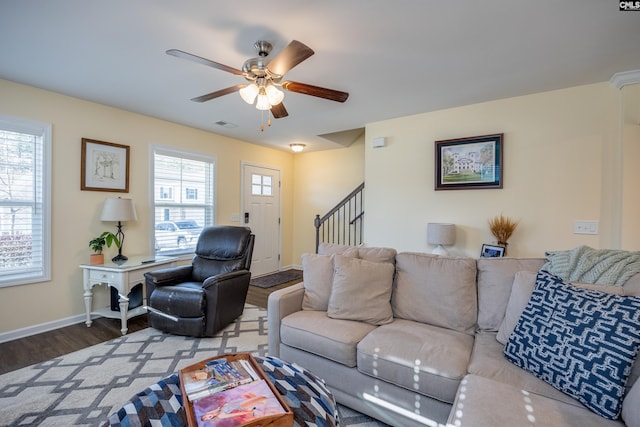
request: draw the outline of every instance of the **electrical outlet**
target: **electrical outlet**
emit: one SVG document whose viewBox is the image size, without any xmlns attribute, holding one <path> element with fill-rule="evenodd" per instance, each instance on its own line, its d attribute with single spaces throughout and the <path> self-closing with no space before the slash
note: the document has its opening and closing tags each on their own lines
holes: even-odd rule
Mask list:
<svg viewBox="0 0 640 427">
<path fill-rule="evenodd" d="M 598 235 L 598 221 L 574 221 L 573 226 L 573 233 L 575 234 Z"/>
</svg>

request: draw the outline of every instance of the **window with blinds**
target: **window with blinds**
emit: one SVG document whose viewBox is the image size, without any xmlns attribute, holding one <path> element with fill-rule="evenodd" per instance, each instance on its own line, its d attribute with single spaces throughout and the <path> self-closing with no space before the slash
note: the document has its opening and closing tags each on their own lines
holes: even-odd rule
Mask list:
<svg viewBox="0 0 640 427">
<path fill-rule="evenodd" d="M 177 255 L 193 253 L 202 228 L 214 224 L 215 201 L 214 192 L 215 160 L 214 156 L 171 148 L 155 146 L 152 151 L 152 179 L 154 191 L 153 202 L 153 226 L 154 250 L 156 255 Z"/>
<path fill-rule="evenodd" d="M 11 286 L 50 280 L 50 214 L 51 124 L 0 115 L 0 287 Z"/>
</svg>

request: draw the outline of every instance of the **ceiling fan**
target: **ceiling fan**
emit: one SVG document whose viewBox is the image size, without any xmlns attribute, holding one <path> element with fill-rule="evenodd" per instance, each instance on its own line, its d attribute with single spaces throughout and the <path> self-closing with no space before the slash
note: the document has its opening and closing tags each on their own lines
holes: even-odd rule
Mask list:
<svg viewBox="0 0 640 427">
<path fill-rule="evenodd" d="M 167 50 L 166 54 L 200 63 L 227 72 L 244 77 L 249 82 L 245 84 L 239 84 L 191 99 L 196 102 L 205 102 L 238 91 L 246 103 L 253 104 L 256 100 L 256 108 L 260 110 L 270 110 L 274 118 L 282 118 L 289 115 L 283 104 L 284 93 L 279 89 L 317 97 L 338 102 L 345 102 L 349 95 L 348 93 L 289 80 L 282 80 L 285 74 L 290 70 L 314 54 L 313 50 L 295 39 L 271 60 L 267 58 L 272 49 L 271 43 L 261 40 L 253 44 L 259 56 L 246 60 L 241 69 L 232 67 L 176 49 Z"/>
</svg>

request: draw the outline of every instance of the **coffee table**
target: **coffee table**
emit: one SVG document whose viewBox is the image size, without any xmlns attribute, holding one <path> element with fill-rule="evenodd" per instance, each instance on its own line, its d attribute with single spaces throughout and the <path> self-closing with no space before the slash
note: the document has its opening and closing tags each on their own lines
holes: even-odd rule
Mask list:
<svg viewBox="0 0 640 427">
<path fill-rule="evenodd" d="M 340 420 L 335 399 L 322 380 L 307 370 L 295 364 L 288 363 L 274 357 L 254 357 L 269 379 L 274 385 L 294 414 L 294 421 L 293 426 L 303 427 L 311 423 L 321 427 L 340 427 Z M 137 394 L 110 416 L 103 426 L 112 426 L 116 427 L 148 425 L 149 422 L 158 422 L 158 425 L 182 427 L 187 425 L 186 415 L 184 410 L 178 374 L 174 373 Z"/>
</svg>

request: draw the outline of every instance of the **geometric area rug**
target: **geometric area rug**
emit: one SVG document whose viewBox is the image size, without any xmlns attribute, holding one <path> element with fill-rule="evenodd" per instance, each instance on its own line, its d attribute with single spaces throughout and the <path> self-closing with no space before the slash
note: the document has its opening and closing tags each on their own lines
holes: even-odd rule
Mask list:
<svg viewBox="0 0 640 427">
<path fill-rule="evenodd" d="M 97 426 L 101 424 L 130 398 L 150 385 L 182 368 L 203 359 L 227 353 L 249 352 L 256 356 L 267 356 L 267 319 L 266 310 L 247 304 L 241 317 L 211 338 L 196 338 L 171 335 L 149 328 L 136 332 L 59 357 L 11 372 L 0 375 L 0 426 Z M 341 426 L 356 427 L 376 427 L 385 425 L 339 404 Z"/>
</svg>

